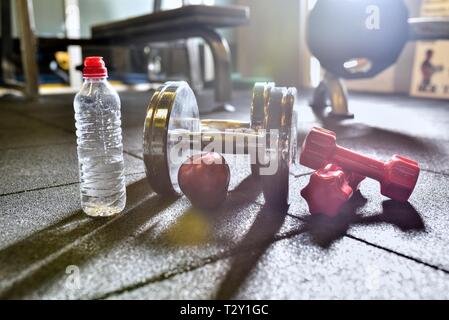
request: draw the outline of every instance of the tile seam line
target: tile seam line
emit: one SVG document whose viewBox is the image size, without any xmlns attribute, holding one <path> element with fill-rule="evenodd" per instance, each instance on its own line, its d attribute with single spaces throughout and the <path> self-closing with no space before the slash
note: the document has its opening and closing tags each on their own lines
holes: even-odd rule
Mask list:
<svg viewBox="0 0 449 320">
<path fill-rule="evenodd" d="M 449 271 L 439 267 L 430 264 L 415 258 L 408 256 L 396 251 L 383 247 L 362 239 L 349 234 L 345 234 L 345 236 L 354 240 L 387 252 L 389 252 L 401 257 L 415 262 L 426 266 L 439 271 L 449 274 Z M 12 110 L 10 111 L 17 114 L 22 116 L 33 120 L 49 127 L 61 130 L 67 133 L 74 134 L 74 131 L 65 128 L 32 116 L 23 112 Z M 1 194 L 0 197 L 11 195 L 43 190 L 67 186 L 77 184 L 80 182 L 75 182 L 67 184 L 35 189 L 20 191 L 20 192 L 5 194 Z M 449 176 L 448 174 L 441 172 L 437 172 L 427 169 L 422 169 L 422 171 L 426 172 L 445 176 Z M 208 262 L 201 266 L 196 267 L 193 269 L 187 271 L 192 271 L 196 269 L 218 261 L 226 258 L 226 255 L 212 262 Z M 127 154 L 138 159 L 142 160 L 142 158 L 128 151 L 123 152 Z M 296 178 L 298 178 L 312 174 L 307 172 L 307 174 L 293 175 Z M 286 214 L 291 217 L 296 218 L 303 221 L 301 218 L 290 214 Z M 353 140 L 353 138 L 343 138 L 340 140 Z M 167 279 L 182 273 L 184 273 L 180 272 L 169 277 Z M 126 176 L 136 175 L 141 173 L 134 173 Z M 288 238 L 283 238 L 275 241 L 287 239 Z M 232 252 L 229 257 L 233 255 Z M 102 299 L 108 298 L 107 296 Z M 257 246 L 253 247 L 257 249 Z M 123 291 L 126 292 L 127 290 Z"/>
<path fill-rule="evenodd" d="M 48 127 L 50 127 L 54 129 L 58 129 L 65 132 L 66 133 L 74 134 L 74 131 L 63 127 L 50 122 L 44 120 L 40 118 L 35 117 L 29 114 L 22 111 L 14 110 L 10 110 L 14 113 L 23 117 L 30 119 Z"/>
<path fill-rule="evenodd" d="M 45 190 L 52 189 L 69 186 L 78 184 L 81 182 L 77 181 L 76 182 L 72 182 L 64 184 L 50 186 L 37 188 L 23 190 L 9 193 L 0 194 L 0 197 L 4 197 L 13 195 L 17 195 L 30 192 L 33 192 Z M 137 175 L 141 174 L 145 174 L 145 172 L 138 172 L 134 173 L 126 174 L 125 177 L 128 177 Z"/>
<path fill-rule="evenodd" d="M 449 270 L 440 267 L 426 262 L 399 252 L 376 244 L 358 237 L 352 235 L 347 233 L 343 236 L 365 244 L 372 247 L 391 253 L 403 258 L 413 261 L 416 263 L 423 265 L 438 271 L 444 272 L 444 273 L 449 275 Z M 304 219 L 298 216 L 288 213 L 286 214 L 291 217 L 299 220 L 304 222 Z"/>
<path fill-rule="evenodd" d="M 96 234 L 101 231 L 105 227 L 119 219 L 123 218 L 123 216 L 118 216 L 107 222 L 99 227 L 84 235 L 60 249 L 48 255 L 43 259 L 36 262 L 32 264 L 30 268 L 33 269 L 38 268 L 44 266 L 55 258 L 65 253 L 92 236 Z M 10 280 L 6 286 L 11 286 L 22 277 L 20 274 L 14 279 Z M 184 273 L 190 270 L 185 271 L 189 266 L 183 266 L 184 270 L 176 273 L 171 276 Z M 132 210 L 136 207 L 140 205 L 143 200 L 137 204 L 129 209 L 128 211 Z M 249 246 L 250 249 L 256 248 L 259 243 Z M 217 253 L 218 257 L 215 262 L 224 259 L 220 257 L 220 253 Z M 206 258 L 201 261 L 208 260 L 209 262 L 210 258 Z M 2 297 L 2 293 L 0 290 L 0 298 Z M 160 276 L 152 278 L 158 278 L 162 276 Z M 196 266 L 192 269 L 195 270 Z M 156 280 L 157 282 L 162 280 Z M 202 264 L 207 265 L 208 263 Z M 225 254 L 229 252 L 225 252 Z M 170 273 L 170 269 L 168 272 Z"/>
<path fill-rule="evenodd" d="M 128 286 L 93 297 L 84 297 L 86 298 L 98 300 L 106 299 L 110 297 L 133 291 L 149 285 L 170 279 L 174 277 L 185 273 L 194 271 L 198 269 L 217 262 L 221 260 L 226 259 L 241 253 L 234 248 L 230 248 L 224 252 L 220 252 L 213 256 L 202 259 L 198 264 L 191 266 L 180 266 L 179 271 L 175 270 L 170 270 L 164 273 L 135 283 Z M 445 273 L 449 273 L 448 271 L 420 261 L 388 249 L 370 243 L 366 241 L 350 235 L 344 235 L 347 237 L 355 241 L 361 242 L 369 246 L 375 247 L 375 248 L 393 253 L 403 258 L 408 259 Z M 299 229 L 294 229 L 278 235 L 274 237 L 274 241 L 269 243 L 274 243 L 292 238 L 293 237 L 297 236 L 306 231 L 303 227 Z M 255 250 L 265 244 L 267 240 L 252 244 L 239 249 L 251 251 Z M 300 217 L 290 214 L 286 214 L 291 217 L 303 221 Z M 78 239 L 81 241 L 84 239 Z"/>
<path fill-rule="evenodd" d="M 231 258 L 246 251 L 251 251 L 248 253 L 252 255 L 252 251 L 264 246 L 269 240 L 262 240 L 262 241 L 239 248 L 239 252 L 235 246 L 223 252 L 219 252 L 211 257 L 203 258 L 199 263 L 192 265 L 181 266 L 179 271 L 173 269 L 156 276 L 151 277 L 119 289 L 107 292 L 98 296 L 90 297 L 87 299 L 98 300 L 108 299 L 110 297 L 133 291 L 155 283 L 161 282 L 186 273 L 194 271 L 225 259 Z M 299 235 L 305 231 L 303 228 L 288 231 L 284 233 L 275 236 L 269 243 L 273 244 Z"/>
<path fill-rule="evenodd" d="M 357 241 L 363 242 L 368 245 L 378 248 L 416 262 L 425 265 L 434 269 L 442 271 L 449 274 L 449 271 L 448 271 L 437 266 L 432 265 L 425 262 L 421 260 L 408 256 L 401 253 L 375 244 L 353 236 L 349 234 L 344 235 L 350 237 Z M 17 195 L 29 192 L 33 192 L 63 187 L 79 184 L 79 182 L 72 182 L 70 183 L 40 188 L 23 190 L 16 192 L 1 194 L 0 193 L 0 197 L 4 197 L 13 195 Z M 439 174 L 445 176 L 449 176 L 443 173 L 440 173 L 423 169 L 422 171 L 428 172 L 434 174 Z M 298 178 L 310 175 L 311 173 L 304 173 L 306 174 L 293 175 L 294 178 Z M 127 177 L 145 173 L 143 172 L 137 172 L 139 173 L 134 173 L 126 175 Z M 294 218 L 300 219 L 302 221 L 304 220 L 292 214 L 286 214 Z M 257 201 L 253 203 L 262 206 L 263 204 Z M 133 154 L 128 154 L 139 159 L 141 158 Z"/>
<path fill-rule="evenodd" d="M 311 171 L 309 172 L 300 174 L 294 175 L 296 174 L 291 174 L 291 176 L 295 178 L 299 178 L 312 175 L 314 172 L 315 171 Z"/>
<path fill-rule="evenodd" d="M 59 126 L 36 117 L 35 117 L 23 112 L 14 110 L 13 112 L 22 116 L 26 118 L 31 119 L 46 126 L 51 128 L 60 130 L 66 133 L 73 134 L 71 135 L 76 134 L 75 131 Z M 137 159 L 142 160 L 143 160 L 143 158 L 132 153 L 128 151 L 124 150 L 123 152 Z"/>
<path fill-rule="evenodd" d="M 441 267 L 428 263 L 417 258 L 412 257 L 394 250 L 387 248 L 381 246 L 370 242 L 361 238 L 354 236 L 350 234 L 346 234 L 345 236 L 352 239 L 379 249 L 389 252 L 406 259 L 413 261 L 417 263 L 428 267 L 444 273 L 448 275 L 449 275 L 449 271 Z"/>
<path fill-rule="evenodd" d="M 445 177 L 449 177 L 449 173 L 441 172 L 440 172 L 433 170 L 425 168 L 420 168 L 421 172 L 424 172 L 436 175 L 440 175 Z M 310 172 L 308 173 L 296 175 L 292 174 L 290 175 L 294 177 L 295 178 L 299 178 L 313 174 L 315 172 Z"/>
<path fill-rule="evenodd" d="M 231 258 L 236 255 L 243 253 L 232 248 L 223 253 L 215 255 L 215 256 L 203 259 L 200 263 L 190 267 L 188 266 L 177 272 L 175 270 L 171 270 L 163 274 L 143 280 L 122 288 L 99 295 L 96 297 L 88 298 L 95 300 L 102 300 L 137 290 L 146 286 L 167 280 L 186 273 L 194 271 L 225 259 Z M 354 241 L 361 242 L 376 249 L 386 251 L 397 255 L 405 259 L 411 260 L 417 263 L 422 264 L 430 268 L 449 274 L 449 271 L 445 270 L 409 257 L 391 250 L 375 245 L 361 239 L 349 235 L 344 236 Z M 304 228 L 300 228 L 285 232 L 285 233 L 275 236 L 272 244 L 298 236 L 306 231 Z M 251 251 L 263 246 L 266 241 L 262 241 L 248 246 L 242 249 Z M 299 217 L 288 214 L 286 215 L 303 221 Z"/>
<path fill-rule="evenodd" d="M 16 147 L 14 147 L 0 148 L 0 151 L 11 151 L 28 149 L 43 148 L 41 147 L 56 146 L 71 145 L 76 144 L 72 141 L 68 141 L 66 142 L 52 143 L 46 144 L 28 145 Z"/>
<path fill-rule="evenodd" d="M 19 111 L 14 110 L 13 112 L 22 116 L 28 118 L 45 125 L 52 128 L 61 130 L 67 133 L 74 134 L 76 133 L 73 131 L 46 121 L 39 118 L 34 117 L 26 113 Z M 443 172 L 439 172 L 428 169 L 421 169 L 422 171 L 435 174 L 442 175 L 448 177 L 449 177 L 449 174 L 447 174 Z M 143 160 L 143 157 L 138 156 L 133 153 L 126 150 L 124 150 L 124 153 L 128 154 L 128 155 L 140 160 Z M 347 137 L 349 138 L 341 138 L 340 140 L 344 141 L 347 140 L 353 140 L 356 138 L 351 138 Z M 299 175 L 292 175 L 296 178 L 302 177 L 303 176 L 308 174 L 301 174 Z M 439 141 L 448 141 L 443 139 L 442 139 Z M 9 149 L 4 149 L 7 150 Z"/>
<path fill-rule="evenodd" d="M 449 177 L 449 173 L 435 171 L 430 169 L 421 169 L 421 171 L 428 173 L 437 175 L 441 175 L 445 177 Z"/>
<path fill-rule="evenodd" d="M 342 137 L 337 139 L 340 141 L 348 141 L 353 140 L 360 139 L 360 137 Z M 427 140 L 435 140 L 434 138 L 418 136 L 415 137 Z M 444 142 L 449 142 L 449 139 L 444 138 L 440 138 L 436 140 Z"/>
<path fill-rule="evenodd" d="M 58 250 L 52 253 L 43 259 L 36 262 L 31 265 L 26 272 L 24 271 L 18 274 L 15 278 L 7 280 L 6 288 L 12 288 L 16 282 L 20 281 L 28 272 L 32 272 L 46 265 L 59 256 L 66 253 L 85 241 L 87 239 L 97 234 L 109 225 L 124 217 L 123 215 L 121 216 L 113 217 L 112 219 L 99 227 L 77 239 L 73 242 Z M 212 257 L 202 259 L 198 265 L 191 266 L 180 266 L 181 271 L 177 272 L 173 269 L 150 278 L 152 281 L 156 282 L 164 280 L 164 278 L 170 278 L 183 273 L 191 271 L 211 263 L 213 263 L 226 258 L 233 249 L 232 247 L 231 249 L 224 252 L 220 252 Z M 132 210 L 140 205 L 145 199 L 128 209 Z M 0 298 L 5 299 L 2 293 L 0 289 Z M 90 298 L 88 299 L 99 300 L 103 298 Z M 126 287 L 132 287 L 137 284 L 134 284 Z M 142 281 L 137 282 L 142 284 Z M 251 249 L 256 246 L 252 246 Z M 116 290 L 112 292 L 118 291 Z"/>
<path fill-rule="evenodd" d="M 11 287 L 18 281 L 20 281 L 24 276 L 25 278 L 28 272 L 32 273 L 33 271 L 38 269 L 44 266 L 63 254 L 64 254 L 92 236 L 95 235 L 105 228 L 119 219 L 123 219 L 124 215 L 120 215 L 112 218 L 111 220 L 107 221 L 99 227 L 75 240 L 75 241 L 50 254 L 42 260 L 37 261 L 28 267 L 28 270 L 20 272 L 15 278 L 7 280 L 6 288 Z M 132 210 L 141 204 L 146 199 L 143 199 L 128 210 Z M 3 298 L 3 294 L 0 290 L 0 299 Z"/>
</svg>

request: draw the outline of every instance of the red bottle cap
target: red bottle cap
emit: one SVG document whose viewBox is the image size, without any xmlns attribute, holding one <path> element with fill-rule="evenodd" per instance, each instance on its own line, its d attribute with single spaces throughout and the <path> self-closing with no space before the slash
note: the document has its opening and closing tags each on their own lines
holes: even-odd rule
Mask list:
<svg viewBox="0 0 449 320">
<path fill-rule="evenodd" d="M 102 57 L 95 56 L 93 57 L 89 57 L 85 58 L 84 62 L 83 77 L 86 78 L 104 78 L 108 76 L 108 72 Z"/>
</svg>

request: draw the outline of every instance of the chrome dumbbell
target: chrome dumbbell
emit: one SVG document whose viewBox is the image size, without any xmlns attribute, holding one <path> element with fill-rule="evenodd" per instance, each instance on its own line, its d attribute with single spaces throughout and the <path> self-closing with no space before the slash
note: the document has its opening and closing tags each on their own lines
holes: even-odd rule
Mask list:
<svg viewBox="0 0 449 320">
<path fill-rule="evenodd" d="M 297 158 L 297 127 L 296 114 L 293 109 L 296 95 L 296 89 L 275 87 L 272 83 L 259 83 L 254 86 L 251 110 L 251 122 L 246 122 L 223 120 L 206 120 L 200 121 L 197 103 L 194 93 L 186 82 L 167 82 L 158 89 L 152 97 L 149 105 L 145 122 L 144 135 L 144 160 L 146 168 L 147 177 L 154 191 L 162 195 L 177 195 L 181 193 L 177 179 L 179 168 L 184 161 L 193 154 L 205 151 L 213 151 L 226 154 L 250 154 L 253 175 L 260 175 L 267 204 L 279 204 L 288 203 L 288 180 L 290 164 Z"/>
</svg>

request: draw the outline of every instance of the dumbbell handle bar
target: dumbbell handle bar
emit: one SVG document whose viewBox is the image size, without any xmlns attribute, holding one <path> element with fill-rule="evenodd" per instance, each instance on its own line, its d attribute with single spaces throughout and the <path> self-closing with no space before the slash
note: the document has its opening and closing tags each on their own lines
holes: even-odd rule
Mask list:
<svg viewBox="0 0 449 320">
<path fill-rule="evenodd" d="M 214 151 L 227 154 L 243 154 L 245 155 L 260 151 L 257 150 L 269 150 L 267 135 L 266 133 L 259 133 L 251 130 L 248 124 L 235 122 L 234 126 L 224 125 L 224 122 L 208 122 L 208 125 L 202 128 L 201 132 L 191 132 L 184 130 L 175 130 L 169 131 L 170 144 L 175 144 L 181 142 L 187 144 L 186 147 L 193 150 L 210 151 Z M 217 148 L 214 150 L 208 150 L 212 148 Z M 226 131 L 221 131 L 225 128 Z"/>
<path fill-rule="evenodd" d="M 251 124 L 248 122 L 237 121 L 229 120 L 222 120 L 208 119 L 204 119 L 206 120 L 201 120 L 201 126 L 203 131 L 206 130 L 212 130 L 223 131 L 231 129 L 247 129 L 247 130 L 251 129 Z"/>
<path fill-rule="evenodd" d="M 222 153 L 247 155 L 255 152 L 263 147 L 265 151 L 269 149 L 267 136 L 266 132 L 262 133 L 256 130 L 253 130 L 251 124 L 247 122 L 228 120 L 205 119 L 200 121 L 201 125 L 201 132 L 191 132 L 184 130 L 173 130 L 169 132 L 170 142 L 175 143 L 181 140 L 189 144 L 189 148 L 193 150 L 201 149 L 201 151 L 210 149 L 211 146 L 221 148 Z"/>
<path fill-rule="evenodd" d="M 183 142 L 186 143 L 186 148 L 193 150 L 204 151 L 213 151 L 225 154 L 237 154 L 246 155 L 258 152 L 259 148 L 269 149 L 263 135 L 234 132 L 229 132 L 211 131 L 209 132 L 170 132 L 170 142 L 173 144 L 180 142 L 182 137 Z"/>
<path fill-rule="evenodd" d="M 388 166 L 389 162 L 383 162 L 358 153 L 337 145 L 330 156 L 326 161 L 334 164 L 359 175 L 368 177 L 381 182 L 387 179 L 386 174 L 388 174 Z M 397 155 L 394 157 L 403 161 L 408 162 L 412 165 L 417 165 L 414 161 Z M 407 176 L 413 177 L 415 173 L 408 170 L 404 166 L 402 168 Z M 308 166 L 314 169 L 318 170 L 321 166 L 315 163 L 311 166 L 309 162 Z"/>
<path fill-rule="evenodd" d="M 337 146 L 330 160 L 330 162 L 336 165 L 340 166 L 344 168 L 350 168 L 350 170 L 359 174 L 379 181 L 384 178 L 385 167 L 385 163 L 371 158 L 350 150 L 343 147 Z M 313 168 L 318 170 L 319 168 Z"/>
<path fill-rule="evenodd" d="M 190 138 L 192 142 L 201 140 L 201 149 L 202 151 L 210 149 L 211 146 L 221 148 L 220 151 L 225 154 L 241 154 L 245 155 L 257 152 L 261 148 L 268 149 L 264 135 L 251 133 L 239 132 L 238 130 L 231 132 L 223 132 L 217 131 L 203 132 L 196 134 L 191 134 Z"/>
</svg>

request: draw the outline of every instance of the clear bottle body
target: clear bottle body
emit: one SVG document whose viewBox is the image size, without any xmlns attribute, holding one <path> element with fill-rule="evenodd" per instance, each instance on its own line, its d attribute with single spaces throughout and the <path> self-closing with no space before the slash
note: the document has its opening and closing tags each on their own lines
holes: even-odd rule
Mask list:
<svg viewBox="0 0 449 320">
<path fill-rule="evenodd" d="M 85 79 L 82 89 L 75 97 L 74 104 L 76 122 L 77 148 L 79 164 L 81 203 L 82 209 L 88 215 L 96 217 L 112 216 L 123 211 L 126 204 L 126 191 L 121 123 L 121 108 L 120 99 L 114 88 L 107 82 L 106 78 Z"/>
</svg>

